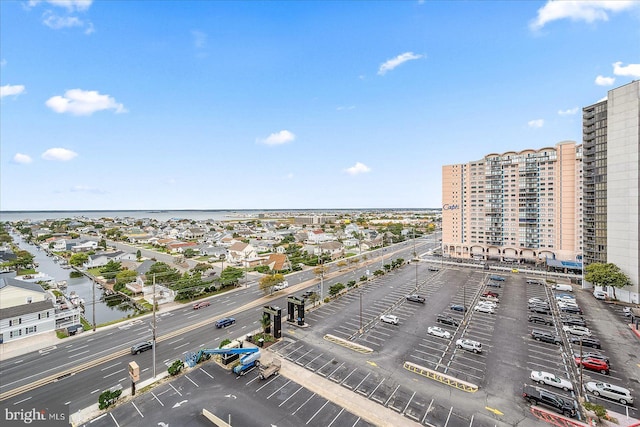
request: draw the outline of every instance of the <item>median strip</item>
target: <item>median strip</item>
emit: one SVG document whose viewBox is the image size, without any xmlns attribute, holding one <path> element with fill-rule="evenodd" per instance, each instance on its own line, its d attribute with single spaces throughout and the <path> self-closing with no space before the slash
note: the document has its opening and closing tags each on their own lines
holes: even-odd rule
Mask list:
<svg viewBox="0 0 640 427">
<path fill-rule="evenodd" d="M 467 382 L 445 374 L 436 371 L 407 361 L 405 361 L 403 367 L 408 370 L 417 374 L 437 381 L 444 384 L 466 392 L 473 393 L 478 391 L 478 385 Z"/>
<path fill-rule="evenodd" d="M 372 353 L 373 349 L 347 340 L 330 334 L 326 334 L 323 338 L 328 341 L 342 346 L 357 352 L 364 354 Z"/>
</svg>

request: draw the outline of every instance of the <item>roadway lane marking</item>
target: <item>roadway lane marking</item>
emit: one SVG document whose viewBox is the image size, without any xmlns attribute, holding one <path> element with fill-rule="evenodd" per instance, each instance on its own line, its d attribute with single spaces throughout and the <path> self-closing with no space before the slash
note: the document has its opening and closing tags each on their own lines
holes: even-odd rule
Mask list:
<svg viewBox="0 0 640 427">
<path fill-rule="evenodd" d="M 291 381 L 292 380 L 288 380 L 287 382 L 283 384 L 283 385 L 268 396 L 267 395 L 267 399 L 269 399 L 283 388 L 288 385 Z"/>
<path fill-rule="evenodd" d="M 125 378 L 119 379 L 118 382 L 122 382 L 126 380 L 127 378 L 126 376 Z"/>
<path fill-rule="evenodd" d="M 33 397 L 30 397 L 32 396 L 28 397 L 22 400 L 16 402 L 15 401 L 13 405 L 16 405 L 24 402 L 31 399 Z"/>
<path fill-rule="evenodd" d="M 185 374 L 185 378 L 186 378 L 191 382 L 197 387 L 199 387 L 199 385 L 197 384 L 186 375 Z"/>
<path fill-rule="evenodd" d="M 306 422 L 306 425 L 308 425 L 315 417 L 329 402 L 328 399 L 323 406 L 317 410 L 315 414 Z"/>
<path fill-rule="evenodd" d="M 111 377 L 109 376 L 115 375 L 121 372 L 122 371 L 118 370 L 104 376 L 102 377 L 104 378 Z"/>
<path fill-rule="evenodd" d="M 295 415 L 298 411 L 299 410 L 307 403 L 317 394 L 315 393 L 313 393 L 307 400 L 294 411 L 291 415 Z"/>
<path fill-rule="evenodd" d="M 15 361 L 14 364 L 17 364 L 23 362 L 23 359 L 17 361 Z"/>
<path fill-rule="evenodd" d="M 89 353 L 90 351 L 91 350 L 86 350 L 86 351 L 74 354 L 68 357 L 71 358 L 78 356 L 82 354 Z"/>
<path fill-rule="evenodd" d="M 304 388 L 301 385 L 297 390 L 281 403 L 281 404 L 277 406 L 280 407 L 283 405 L 296 394 L 301 390 Z"/>
<path fill-rule="evenodd" d="M 179 338 L 175 340 L 168 343 L 166 344 L 170 345 L 174 344 L 184 339 L 183 338 L 182 336 L 181 338 Z"/>
<path fill-rule="evenodd" d="M 101 369 L 101 371 L 104 371 L 113 367 L 117 366 L 122 362 L 119 362 Z"/>
<path fill-rule="evenodd" d="M 179 348 L 184 346 L 189 345 L 188 341 L 187 343 L 184 343 L 176 347 L 174 347 L 174 350 L 180 349 Z"/>
<path fill-rule="evenodd" d="M 83 345 L 85 346 L 80 346 L 69 350 L 69 352 L 71 352 L 84 348 L 88 347 L 88 345 Z"/>
<path fill-rule="evenodd" d="M 142 418 L 144 418 L 144 416 L 140 411 L 133 401 L 131 403 Z"/>
<path fill-rule="evenodd" d="M 171 383 L 169 383 L 170 387 L 177 393 L 181 396 L 182 396 L 182 392 L 181 394 Z"/>
<path fill-rule="evenodd" d="M 109 413 L 110 415 L 117 427 L 120 427 L 119 423 L 116 421 L 115 417 L 114 417 L 112 412 Z"/>
<path fill-rule="evenodd" d="M 153 396 L 161 405 L 162 406 L 164 407 L 164 405 L 159 399 L 152 391 L 151 393 Z"/>
<path fill-rule="evenodd" d="M 99 391 L 101 390 L 99 389 L 97 389 L 91 392 L 90 393 L 90 394 L 94 394 L 98 392 Z"/>
</svg>

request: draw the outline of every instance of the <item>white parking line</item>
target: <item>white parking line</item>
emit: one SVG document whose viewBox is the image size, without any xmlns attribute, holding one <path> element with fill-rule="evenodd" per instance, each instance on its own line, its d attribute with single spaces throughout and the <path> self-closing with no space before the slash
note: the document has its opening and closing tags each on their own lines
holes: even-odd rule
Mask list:
<svg viewBox="0 0 640 427">
<path fill-rule="evenodd" d="M 453 409 L 453 407 L 451 407 L 451 408 L 448 415 L 445 423 L 444 426 L 445 427 L 447 426 Z"/>
<path fill-rule="evenodd" d="M 260 390 L 268 385 L 275 380 L 278 379 L 278 376 L 274 376 L 274 378 L 263 385 L 256 390 L 256 392 L 259 392 Z"/>
<path fill-rule="evenodd" d="M 305 356 L 313 351 L 314 350 L 310 350 L 308 351 L 301 356 L 296 359 L 295 362 L 299 364 L 298 361 Z"/>
<path fill-rule="evenodd" d="M 153 396 L 161 405 L 162 406 L 164 407 L 164 405 L 159 399 L 152 391 L 151 393 Z"/>
<path fill-rule="evenodd" d="M 303 388 L 301 385 L 298 389 L 286 399 L 279 405 L 277 406 L 280 407 L 283 405 Z"/>
<path fill-rule="evenodd" d="M 117 427 L 120 427 L 118 423 L 113 415 L 113 413 L 112 412 L 108 413 L 110 414 L 113 420 Z"/>
<path fill-rule="evenodd" d="M 384 377 L 381 381 L 370 394 L 369 396 L 373 396 L 373 395 L 375 392 L 380 386 L 384 381 L 385 380 Z"/>
<path fill-rule="evenodd" d="M 327 400 L 324 405 L 320 408 L 318 410 L 306 423 L 307 426 L 315 417 L 329 402 L 328 400 Z"/>
<path fill-rule="evenodd" d="M 293 412 L 292 415 L 295 415 L 298 411 L 299 410 L 312 398 L 317 394 L 313 393 L 308 399 Z"/>
<path fill-rule="evenodd" d="M 327 427 L 331 427 L 336 420 L 342 413 L 344 411 L 344 407 L 343 409 L 342 407 L 340 411 Z"/>
<path fill-rule="evenodd" d="M 425 420 L 427 416 L 431 410 L 434 399 L 432 399 L 425 413 L 421 422 L 423 425 L 425 422 Z"/>
<path fill-rule="evenodd" d="M 171 383 L 169 383 L 170 387 L 177 393 L 181 396 L 182 396 L 182 392 L 181 394 Z"/>
<path fill-rule="evenodd" d="M 383 406 L 385 406 L 386 407 L 388 403 L 391 399 L 395 393 L 398 389 L 400 385 L 398 384 L 396 388 L 386 401 Z"/>
<path fill-rule="evenodd" d="M 268 396 L 267 395 L 267 400 L 278 392 L 283 388 L 288 385 L 291 381 L 292 380 L 288 380 L 287 382 L 283 384 L 283 385 Z"/>
<path fill-rule="evenodd" d="M 199 370 L 208 376 L 212 379 L 214 379 L 214 376 L 213 376 L 207 372 L 207 371 L 202 368 Z"/>
<path fill-rule="evenodd" d="M 344 378 L 341 383 L 345 384 L 344 383 L 348 380 L 347 379 L 358 369 L 356 368 L 348 374 L 347 377 Z"/>
<path fill-rule="evenodd" d="M 199 385 L 197 384 L 190 378 L 186 375 L 184 377 L 186 378 L 191 382 L 197 387 L 199 387 Z"/>
<path fill-rule="evenodd" d="M 89 422 L 90 424 L 94 422 L 95 421 L 97 421 L 106 416 L 107 416 L 107 413 L 105 413 L 93 419 Z"/>
<path fill-rule="evenodd" d="M 140 411 L 133 401 L 131 403 L 142 418 L 144 418 L 144 416 Z"/>
<path fill-rule="evenodd" d="M 320 353 L 320 354 L 307 363 L 305 366 L 306 367 L 310 365 L 312 363 L 317 359 L 323 355 L 323 353 Z"/>
<path fill-rule="evenodd" d="M 370 375 L 371 373 L 370 371 L 354 389 L 355 390 L 357 390 Z"/>
<path fill-rule="evenodd" d="M 411 397 L 407 403 L 407 404 L 402 412 L 403 415 L 406 411 L 408 407 L 416 393 L 415 391 L 414 391 Z"/>
</svg>

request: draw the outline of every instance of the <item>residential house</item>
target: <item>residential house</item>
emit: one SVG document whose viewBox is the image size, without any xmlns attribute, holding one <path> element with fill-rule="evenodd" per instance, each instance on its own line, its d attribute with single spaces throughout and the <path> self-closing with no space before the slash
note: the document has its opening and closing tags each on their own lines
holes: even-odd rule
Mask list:
<svg viewBox="0 0 640 427">
<path fill-rule="evenodd" d="M 88 269 L 91 268 L 101 267 L 105 265 L 110 261 L 120 261 L 125 252 L 119 251 L 114 252 L 102 252 L 91 255 L 88 256 L 88 260 L 83 264 L 83 267 Z"/>
<path fill-rule="evenodd" d="M 270 254 L 266 261 L 263 263 L 270 268 L 270 270 L 278 272 L 278 271 L 291 270 L 292 266 L 286 254 Z"/>
<path fill-rule="evenodd" d="M 43 289 L 39 284 L 21 281 L 8 277 L 2 277 L 0 281 L 0 344 L 41 333 L 54 331 L 56 327 L 56 318 L 54 305 L 50 294 Z"/>
<path fill-rule="evenodd" d="M 253 246 L 249 244 L 241 242 L 235 242 L 229 249 L 227 261 L 232 264 L 241 264 L 248 260 L 257 258 L 257 252 Z"/>
<path fill-rule="evenodd" d="M 344 247 L 342 243 L 335 241 L 327 242 L 322 243 L 317 247 L 315 253 L 316 255 L 329 254 L 332 260 L 338 259 L 344 256 Z"/>
<path fill-rule="evenodd" d="M 171 243 L 166 246 L 167 250 L 171 253 L 183 253 L 188 249 L 197 250 L 197 246 L 199 246 L 194 242 L 174 242 L 172 243 Z"/>
</svg>

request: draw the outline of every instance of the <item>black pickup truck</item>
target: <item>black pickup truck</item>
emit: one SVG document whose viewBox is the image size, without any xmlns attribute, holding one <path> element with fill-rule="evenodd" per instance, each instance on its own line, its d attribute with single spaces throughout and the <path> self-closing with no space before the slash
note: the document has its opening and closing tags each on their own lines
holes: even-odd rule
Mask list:
<svg viewBox="0 0 640 427">
<path fill-rule="evenodd" d="M 542 388 L 533 386 L 524 385 L 522 396 L 529 404 L 539 406 L 545 406 L 567 417 L 576 417 L 576 412 L 575 405 L 573 401 L 559 396 Z"/>
</svg>

